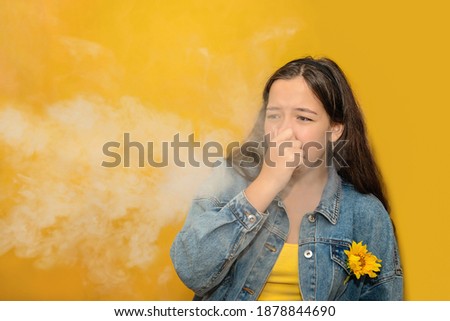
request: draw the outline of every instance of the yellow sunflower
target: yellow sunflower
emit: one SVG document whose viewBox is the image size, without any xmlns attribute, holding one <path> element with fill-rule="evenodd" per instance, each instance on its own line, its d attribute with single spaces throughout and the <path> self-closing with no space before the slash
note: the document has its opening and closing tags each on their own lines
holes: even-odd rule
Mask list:
<svg viewBox="0 0 450 321">
<path fill-rule="evenodd" d="M 378 275 L 375 273 L 380 271 L 381 265 L 382 260 L 378 259 L 377 257 L 367 250 L 367 245 L 363 245 L 362 242 L 356 243 L 354 240 L 351 245 L 349 250 L 344 250 L 344 252 L 347 256 L 348 260 L 347 264 L 352 273 L 356 276 L 357 279 L 364 275 L 368 275 L 369 277 L 374 278 Z M 345 280 L 348 281 L 349 277 Z"/>
</svg>

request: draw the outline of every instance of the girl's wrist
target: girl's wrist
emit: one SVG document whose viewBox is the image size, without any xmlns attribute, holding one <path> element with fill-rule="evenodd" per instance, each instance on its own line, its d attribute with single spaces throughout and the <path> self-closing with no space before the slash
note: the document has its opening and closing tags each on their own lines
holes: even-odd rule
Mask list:
<svg viewBox="0 0 450 321">
<path fill-rule="evenodd" d="M 275 198 L 279 191 L 275 183 L 260 177 L 257 177 L 244 191 L 246 198 L 255 209 L 260 212 L 264 212 L 272 201 Z"/>
</svg>

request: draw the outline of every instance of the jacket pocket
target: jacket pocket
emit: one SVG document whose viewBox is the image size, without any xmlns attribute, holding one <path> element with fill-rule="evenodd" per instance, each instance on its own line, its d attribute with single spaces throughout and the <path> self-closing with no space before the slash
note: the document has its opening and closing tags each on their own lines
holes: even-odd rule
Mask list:
<svg viewBox="0 0 450 321">
<path fill-rule="evenodd" d="M 349 249 L 350 243 L 342 242 L 331 244 L 331 259 L 333 263 L 333 280 L 331 290 L 329 297 L 330 300 L 337 300 L 345 291 L 347 287 L 347 283 L 345 281 L 351 272 L 347 264 L 347 256 L 343 251 Z"/>
<path fill-rule="evenodd" d="M 344 251 L 349 249 L 351 244 L 343 242 L 341 243 L 336 243 L 331 245 L 331 259 L 337 264 L 344 269 L 348 276 L 351 272 L 347 264 L 347 256 Z"/>
</svg>

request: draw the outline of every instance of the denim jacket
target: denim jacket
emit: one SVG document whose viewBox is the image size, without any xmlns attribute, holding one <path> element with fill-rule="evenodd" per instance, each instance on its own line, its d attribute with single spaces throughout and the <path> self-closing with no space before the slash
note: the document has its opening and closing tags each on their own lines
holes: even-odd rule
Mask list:
<svg viewBox="0 0 450 321">
<path fill-rule="evenodd" d="M 181 280 L 195 292 L 195 300 L 257 300 L 287 238 L 289 223 L 283 203 L 277 195 L 264 213 L 258 212 L 247 200 L 243 191 L 250 183 L 224 161 L 203 185 L 194 200 L 183 227 L 172 244 L 170 254 L 175 268 Z M 375 196 L 358 193 L 352 185 L 342 181 L 334 168 L 330 167 L 328 171 L 328 180 L 316 210 L 303 216 L 300 228 L 298 252 L 300 290 L 303 300 L 403 300 L 403 276 L 398 253 L 397 243 L 390 217 L 379 200 Z M 344 250 L 348 250 L 353 240 L 367 245 L 367 249 L 382 260 L 381 270 L 376 278 L 362 276 L 359 280 L 353 275 L 348 282 L 344 282 L 350 274 Z"/>
</svg>

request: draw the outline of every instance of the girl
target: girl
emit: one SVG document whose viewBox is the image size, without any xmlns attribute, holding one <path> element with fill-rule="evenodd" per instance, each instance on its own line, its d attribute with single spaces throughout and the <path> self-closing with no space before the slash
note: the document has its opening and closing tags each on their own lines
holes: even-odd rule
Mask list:
<svg viewBox="0 0 450 321">
<path fill-rule="evenodd" d="M 401 300 L 403 296 L 403 277 L 399 259 L 396 239 L 389 213 L 389 204 L 383 188 L 380 174 L 368 145 L 363 117 L 345 75 L 335 62 L 327 58 L 317 59 L 307 57 L 289 62 L 274 73 L 267 82 L 263 92 L 263 105 L 247 143 L 229 155 L 203 185 L 193 202 L 184 226 L 171 247 L 171 258 L 181 280 L 195 292 L 195 299 L 204 300 Z"/>
</svg>

